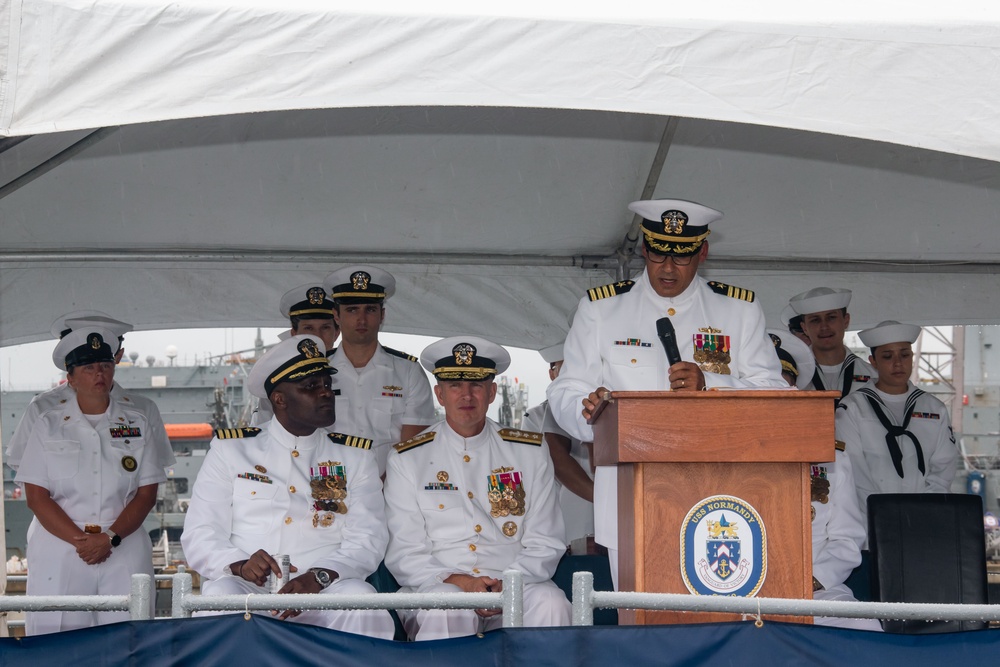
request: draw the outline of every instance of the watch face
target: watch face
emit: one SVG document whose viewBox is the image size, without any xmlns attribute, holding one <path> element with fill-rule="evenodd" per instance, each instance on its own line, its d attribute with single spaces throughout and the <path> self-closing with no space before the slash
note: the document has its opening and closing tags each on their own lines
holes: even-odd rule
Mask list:
<svg viewBox="0 0 1000 667">
<path fill-rule="evenodd" d="M 324 570 L 316 570 L 315 575 L 317 582 L 324 587 L 330 585 L 330 575 Z"/>
<path fill-rule="evenodd" d="M 122 540 L 121 536 L 117 535 L 115 535 L 111 540 L 111 547 L 115 547 L 119 546 Z"/>
</svg>

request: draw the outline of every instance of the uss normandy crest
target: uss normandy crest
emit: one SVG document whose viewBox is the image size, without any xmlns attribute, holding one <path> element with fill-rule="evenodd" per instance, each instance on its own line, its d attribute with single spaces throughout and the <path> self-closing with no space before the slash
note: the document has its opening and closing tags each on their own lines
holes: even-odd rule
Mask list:
<svg viewBox="0 0 1000 667">
<path fill-rule="evenodd" d="M 692 594 L 754 597 L 766 578 L 767 562 L 766 531 L 759 514 L 749 503 L 733 496 L 713 496 L 704 499 L 691 508 L 682 524 L 680 537 L 681 555 L 681 572 L 685 585 Z"/>
</svg>

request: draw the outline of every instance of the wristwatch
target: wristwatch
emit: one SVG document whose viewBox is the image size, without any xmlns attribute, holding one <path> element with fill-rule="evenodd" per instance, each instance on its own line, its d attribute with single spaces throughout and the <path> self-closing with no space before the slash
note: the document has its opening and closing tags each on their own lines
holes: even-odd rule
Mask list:
<svg viewBox="0 0 1000 667">
<path fill-rule="evenodd" d="M 110 544 L 112 548 L 116 548 L 120 545 L 122 541 L 122 537 L 117 534 L 111 530 L 109 528 L 106 532 L 110 539 Z"/>
<path fill-rule="evenodd" d="M 323 590 L 335 581 L 327 570 L 320 568 L 313 568 L 309 570 L 314 576 L 316 581 Z"/>
</svg>

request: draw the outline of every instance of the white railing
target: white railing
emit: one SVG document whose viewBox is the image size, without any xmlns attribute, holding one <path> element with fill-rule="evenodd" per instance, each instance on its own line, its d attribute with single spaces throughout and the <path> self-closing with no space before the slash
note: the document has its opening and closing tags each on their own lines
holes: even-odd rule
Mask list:
<svg viewBox="0 0 1000 667">
<path fill-rule="evenodd" d="M 593 587 L 593 574 L 589 572 L 575 572 L 573 578 L 573 626 L 588 626 L 593 624 L 593 609 L 598 608 L 620 608 L 675 611 L 736 613 L 759 619 L 764 615 L 779 615 L 908 620 L 967 620 L 1000 621 L 1000 605 L 979 604 L 903 603 L 827 601 L 773 598 L 755 598 L 679 594 L 595 591 Z"/>
<path fill-rule="evenodd" d="M 574 626 L 592 626 L 594 608 L 620 608 L 675 611 L 735 613 L 758 619 L 765 615 L 817 616 L 849 618 L 1000 621 L 1000 605 L 981 605 L 821 601 L 772 598 L 752 598 L 674 594 L 594 591 L 592 572 L 576 572 L 573 577 L 572 622 Z M 307 610 L 336 609 L 502 609 L 503 627 L 521 627 L 523 623 L 523 575 L 517 570 L 504 571 L 502 593 L 382 593 L 351 595 L 288 594 L 282 596 L 279 607 Z M 151 619 L 152 581 L 145 573 L 131 576 L 131 589 L 129 595 L 109 596 L 0 596 L 0 612 L 25 611 L 128 611 L 132 620 Z M 268 611 L 276 608 L 274 594 L 207 596 L 192 594 L 192 575 L 183 572 L 172 575 L 156 575 L 158 581 L 172 580 L 172 618 L 188 618 L 196 611 Z M 10 575 L 8 581 L 25 580 L 24 575 Z"/>
</svg>

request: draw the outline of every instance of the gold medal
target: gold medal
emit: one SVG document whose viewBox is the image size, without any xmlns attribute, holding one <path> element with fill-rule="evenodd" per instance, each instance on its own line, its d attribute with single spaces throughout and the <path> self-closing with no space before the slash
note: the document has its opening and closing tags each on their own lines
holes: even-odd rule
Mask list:
<svg viewBox="0 0 1000 667">
<path fill-rule="evenodd" d="M 255 470 L 262 474 L 266 474 L 267 470 L 264 466 L 260 465 L 255 465 Z"/>
</svg>

